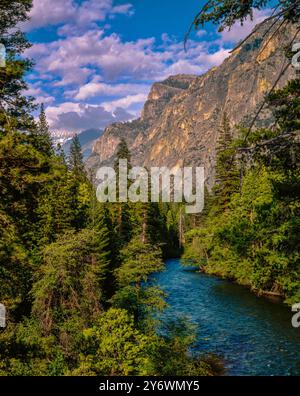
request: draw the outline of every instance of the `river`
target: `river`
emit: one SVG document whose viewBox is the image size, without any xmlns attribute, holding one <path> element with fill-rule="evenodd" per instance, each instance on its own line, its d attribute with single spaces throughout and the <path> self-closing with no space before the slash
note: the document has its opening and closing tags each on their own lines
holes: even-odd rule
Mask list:
<svg viewBox="0 0 300 396">
<path fill-rule="evenodd" d="M 199 273 L 194 270 L 182 267 L 179 259 L 167 260 L 165 272 L 154 275 L 154 281 L 168 294 L 167 301 L 169 306 L 162 315 L 164 319 L 183 315 L 187 317 L 197 326 L 197 337 L 196 350 L 216 353 L 224 358 L 228 375 L 242 376 L 276 375 L 300 375 L 300 329 L 294 329 L 291 324 L 292 313 L 286 306 L 258 297 L 245 288 L 225 280 Z"/>
</svg>

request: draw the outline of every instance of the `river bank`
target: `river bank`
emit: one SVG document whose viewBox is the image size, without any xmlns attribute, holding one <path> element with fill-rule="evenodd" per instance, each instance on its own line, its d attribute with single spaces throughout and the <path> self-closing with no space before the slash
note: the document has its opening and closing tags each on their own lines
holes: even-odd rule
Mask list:
<svg viewBox="0 0 300 396">
<path fill-rule="evenodd" d="M 218 278 L 235 284 L 243 287 L 250 291 L 252 293 L 259 297 L 263 297 L 275 303 L 283 303 L 286 297 L 283 292 L 269 291 L 255 288 L 249 284 L 244 284 L 240 283 L 234 278 L 221 275 L 217 272 L 209 271 L 208 272 L 204 266 L 199 268 L 198 269 L 198 265 L 196 270 L 195 268 L 195 271 L 209 276 L 213 276 Z M 185 266 L 189 267 L 189 264 Z"/>
<path fill-rule="evenodd" d="M 209 352 L 217 354 L 223 358 L 228 375 L 300 375 L 300 333 L 299 329 L 294 329 L 291 324 L 292 312 L 282 304 L 275 304 L 267 299 L 259 297 L 244 287 L 228 281 L 183 267 L 179 259 L 167 260 L 165 272 L 153 276 L 152 280 L 166 292 L 168 307 L 161 317 L 162 320 L 183 316 L 188 318 L 196 327 L 197 336 L 194 350 L 201 353 Z"/>
</svg>

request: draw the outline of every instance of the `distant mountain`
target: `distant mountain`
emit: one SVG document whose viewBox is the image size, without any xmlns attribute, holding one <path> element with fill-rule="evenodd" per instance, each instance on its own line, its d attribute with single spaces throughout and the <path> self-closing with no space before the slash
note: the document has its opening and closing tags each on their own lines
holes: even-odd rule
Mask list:
<svg viewBox="0 0 300 396">
<path fill-rule="evenodd" d="M 214 175 L 216 156 L 216 148 L 219 137 L 221 120 L 225 112 L 228 116 L 232 127 L 236 125 L 249 125 L 262 102 L 281 72 L 283 62 L 286 62 L 285 49 L 291 42 L 291 38 L 295 36 L 296 27 L 291 25 L 279 26 L 280 30 L 276 35 L 266 35 L 266 28 L 271 26 L 265 24 L 258 27 L 253 35 L 226 59 L 220 67 L 216 67 L 199 77 L 182 75 L 174 76 L 160 83 L 154 84 L 140 118 L 134 121 L 114 124 L 106 128 L 101 138 L 97 140 L 93 147 L 93 154 L 87 161 L 87 167 L 96 168 L 102 165 L 113 164 L 118 144 L 122 138 L 126 140 L 132 153 L 132 164 L 149 167 L 154 166 L 167 166 L 171 168 L 175 166 L 205 166 L 207 184 L 211 187 L 214 183 Z M 269 111 L 263 111 L 257 125 L 268 126 L 272 120 Z M 282 86 L 295 75 L 295 71 L 291 66 L 282 77 L 277 87 Z M 279 25 L 274 25 L 271 29 L 276 30 Z"/>
<path fill-rule="evenodd" d="M 93 146 L 96 140 L 100 138 L 103 132 L 102 130 L 98 129 L 90 129 L 82 132 L 78 134 L 79 139 L 82 149 L 83 156 L 85 161 L 91 155 L 93 150 Z M 62 147 L 67 155 L 69 154 L 72 138 L 66 141 L 62 146 Z"/>
<path fill-rule="evenodd" d="M 75 134 L 70 132 L 64 131 L 55 131 L 51 130 L 51 135 L 54 146 L 57 147 L 58 145 L 62 146 L 68 141 L 72 139 L 74 135 Z"/>
</svg>

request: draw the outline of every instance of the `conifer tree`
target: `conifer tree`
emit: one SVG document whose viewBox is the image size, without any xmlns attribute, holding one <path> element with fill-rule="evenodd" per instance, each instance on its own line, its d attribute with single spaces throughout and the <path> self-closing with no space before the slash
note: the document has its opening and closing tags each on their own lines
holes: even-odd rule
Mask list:
<svg viewBox="0 0 300 396">
<path fill-rule="evenodd" d="M 32 0 L 23 0 L 7 1 L 1 1 L 0 12 L 0 42 L 6 47 L 6 67 L 0 67 L 0 136 L 6 132 L 8 128 L 14 127 L 16 130 L 23 131 L 33 130 L 34 126 L 33 118 L 30 113 L 34 108 L 32 100 L 25 97 L 22 93 L 27 88 L 24 79 L 25 72 L 29 71 L 32 65 L 30 60 L 19 57 L 30 45 L 25 36 L 18 28 L 20 23 L 26 21 L 32 5 Z"/>
<path fill-rule="evenodd" d="M 60 161 L 60 163 L 66 166 L 67 166 L 67 161 L 65 152 L 61 144 L 59 143 L 57 146 L 56 150 L 56 154 Z"/>
<path fill-rule="evenodd" d="M 239 183 L 239 174 L 236 165 L 235 156 L 236 152 L 233 146 L 233 138 L 228 115 L 225 113 L 222 120 L 219 133 L 219 137 L 217 149 L 216 179 L 215 195 L 220 209 L 223 210 L 227 208 L 230 197 L 234 192 L 238 191 Z"/>
<path fill-rule="evenodd" d="M 117 212 L 116 215 L 116 234 L 117 232 L 120 247 L 124 246 L 124 245 L 130 241 L 132 233 L 131 221 L 130 206 L 127 202 L 119 202 L 120 195 L 119 184 L 119 160 L 127 160 L 127 177 L 129 171 L 131 168 L 131 155 L 128 147 L 126 141 L 122 139 L 117 149 L 116 158 L 114 166 L 115 171 L 116 175 L 117 185 L 117 199 L 118 201 L 115 206 Z"/>
<path fill-rule="evenodd" d="M 49 127 L 46 116 L 44 106 L 42 103 L 40 110 L 39 120 L 37 124 L 36 131 L 32 133 L 34 138 L 33 140 L 33 144 L 38 150 L 46 155 L 46 156 L 51 157 L 54 153 L 54 151 L 52 139 L 50 134 Z"/>
<path fill-rule="evenodd" d="M 117 174 L 118 176 L 119 172 L 119 161 L 120 159 L 127 160 L 128 164 L 128 169 L 130 169 L 131 165 L 131 154 L 126 141 L 124 138 L 122 138 L 118 146 L 116 156 L 115 165 L 114 167 Z"/>
<path fill-rule="evenodd" d="M 285 133 L 294 131 L 300 129 L 300 77 L 289 81 L 285 87 L 277 90 L 272 93 L 268 96 L 268 103 L 270 107 L 273 111 L 277 124 L 281 131 Z"/>
<path fill-rule="evenodd" d="M 43 263 L 36 275 L 37 280 L 33 286 L 32 292 L 33 300 L 32 321 L 26 323 L 23 331 L 35 334 L 34 344 L 44 337 L 45 343 L 39 345 L 37 354 L 39 358 L 43 357 L 48 361 L 55 362 L 55 354 L 57 350 L 61 355 L 63 366 L 74 363 L 78 358 L 78 348 L 82 340 L 81 333 L 88 326 L 93 325 L 103 311 L 104 296 L 103 291 L 103 285 L 106 279 L 108 260 L 108 246 L 107 231 L 104 227 L 101 231 L 85 229 L 78 233 L 69 232 L 44 249 Z M 28 342 L 25 340 L 28 349 Z"/>
<path fill-rule="evenodd" d="M 86 178 L 86 174 L 84 166 L 83 156 L 81 148 L 81 146 L 78 135 L 76 134 L 71 143 L 69 159 L 69 165 L 71 170 L 75 177 L 79 180 L 85 180 Z"/>
<path fill-rule="evenodd" d="M 134 283 L 139 289 L 143 281 L 147 281 L 149 276 L 155 272 L 163 271 L 164 265 L 162 259 L 162 253 L 160 248 L 152 246 L 151 244 L 142 242 L 139 236 L 132 239 L 128 245 L 121 251 L 121 255 L 122 263 L 121 267 L 116 270 L 116 276 L 119 286 L 127 286 Z"/>
</svg>

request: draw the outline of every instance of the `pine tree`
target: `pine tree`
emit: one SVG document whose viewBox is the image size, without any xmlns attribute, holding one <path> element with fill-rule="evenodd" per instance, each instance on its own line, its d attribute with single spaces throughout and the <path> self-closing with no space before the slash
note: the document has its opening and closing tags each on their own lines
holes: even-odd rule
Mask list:
<svg viewBox="0 0 300 396">
<path fill-rule="evenodd" d="M 279 195 L 286 200 L 293 201 L 300 198 L 300 145 L 299 141 L 296 137 L 299 132 L 300 126 L 300 77 L 290 81 L 285 87 L 274 92 L 268 97 L 268 103 L 273 112 L 276 122 L 278 137 L 277 143 L 272 145 L 267 156 L 261 158 L 265 165 L 272 166 L 272 168 L 284 174 L 284 178 L 274 181 L 274 186 Z M 288 134 L 290 136 L 284 136 Z"/>
<path fill-rule="evenodd" d="M 239 174 L 236 165 L 235 156 L 236 152 L 233 146 L 233 138 L 228 115 L 225 113 L 222 120 L 219 133 L 219 137 L 217 149 L 216 179 L 216 185 L 214 191 L 217 202 L 217 205 L 222 211 L 228 207 L 230 197 L 233 193 L 238 191 L 239 185 Z"/>
<path fill-rule="evenodd" d="M 115 171 L 116 175 L 117 185 L 117 198 L 118 202 L 114 206 L 117 212 L 116 227 L 116 234 L 117 232 L 120 247 L 124 246 L 124 245 L 130 241 L 132 234 L 130 206 L 127 202 L 123 203 L 118 201 L 120 197 L 119 184 L 119 175 L 120 177 L 119 168 L 119 160 L 127 160 L 127 177 L 129 171 L 131 168 L 131 155 L 128 147 L 126 141 L 122 139 L 117 149 L 116 158 L 114 166 Z M 128 182 L 128 187 L 130 185 Z"/>
<path fill-rule="evenodd" d="M 2 1 L 0 7 L 0 42 L 5 45 L 7 55 L 5 67 L 0 68 L 0 203 L 0 210 L 3 223 L 0 228 L 6 227 L 6 232 L 0 234 L 1 244 L 4 240 L 5 246 L 3 251 L 6 262 L 3 269 L 6 275 L 0 278 L 0 288 L 5 293 L 6 288 L 16 289 L 11 295 L 13 303 L 8 302 L 9 315 L 16 320 L 30 311 L 30 300 L 28 296 L 33 278 L 33 251 L 36 245 L 38 222 L 37 210 L 39 205 L 39 200 L 45 186 L 53 177 L 51 160 L 35 147 L 35 124 L 30 112 L 35 108 L 32 101 L 25 98 L 22 93 L 26 87 L 24 76 L 31 66 L 31 62 L 25 59 L 21 55 L 30 45 L 23 34 L 18 29 L 20 23 L 26 21 L 32 4 L 31 0 L 17 0 L 15 1 Z M 13 278 L 15 286 L 10 283 Z"/>
<path fill-rule="evenodd" d="M 114 165 L 115 171 L 118 175 L 119 173 L 119 160 L 127 160 L 128 164 L 128 169 L 132 168 L 131 167 L 131 154 L 126 141 L 124 138 L 122 138 L 118 146 L 116 155 L 115 166 Z"/>
<path fill-rule="evenodd" d="M 42 103 L 40 110 L 39 120 L 37 124 L 36 130 L 33 134 L 33 144 L 39 151 L 43 153 L 47 156 L 49 157 L 53 156 L 54 152 L 54 150 L 53 145 L 45 112 L 44 106 Z"/>
<path fill-rule="evenodd" d="M 121 267 L 116 270 L 116 276 L 118 283 L 121 287 L 128 286 L 131 284 L 135 284 L 139 289 L 143 281 L 147 281 L 149 276 L 155 272 L 163 271 L 164 265 L 162 258 L 162 253 L 160 248 L 151 245 L 151 244 L 142 242 L 139 236 L 132 239 L 128 245 L 121 251 L 121 255 L 122 263 Z"/>
<path fill-rule="evenodd" d="M 277 124 L 281 131 L 285 133 L 294 131 L 300 129 L 300 78 L 296 78 L 288 82 L 286 86 L 283 88 L 275 91 L 268 96 L 268 103 L 270 107 L 273 111 Z"/>
<path fill-rule="evenodd" d="M 70 168 L 76 179 L 81 180 L 81 181 L 86 179 L 86 175 L 81 147 L 81 146 L 78 135 L 76 134 L 74 138 L 72 140 L 70 150 L 70 154 L 68 160 Z"/>
<path fill-rule="evenodd" d="M 56 154 L 60 161 L 60 163 L 66 166 L 67 166 L 67 161 L 65 152 L 61 144 L 59 143 L 57 146 L 56 150 Z"/>
<path fill-rule="evenodd" d="M 92 324 L 102 310 L 103 296 L 103 284 L 106 278 L 107 272 L 109 249 L 108 245 L 107 230 L 103 228 L 97 231 L 86 229 L 78 233 L 70 232 L 59 238 L 57 242 L 46 247 L 44 254 L 44 262 L 39 272 L 39 278 L 33 287 L 34 302 L 33 307 L 33 314 L 39 321 L 43 334 L 49 334 L 58 335 L 58 342 L 63 342 L 59 335 L 68 334 L 70 348 L 73 340 L 80 336 L 78 330 L 83 329 L 86 324 Z"/>
<path fill-rule="evenodd" d="M 19 56 L 30 46 L 25 36 L 18 28 L 20 24 L 28 19 L 28 13 L 32 6 L 32 0 L 23 0 L 7 1 L 1 1 L 0 12 L 0 42 L 6 47 L 6 67 L 0 68 L 0 136 L 5 133 L 8 128 L 14 128 L 20 131 L 28 131 L 34 128 L 33 118 L 30 113 L 34 108 L 33 101 L 25 97 L 22 93 L 26 88 L 26 84 L 24 78 L 25 73 L 31 70 L 32 62 Z"/>
<path fill-rule="evenodd" d="M 13 313 L 16 308 L 18 308 L 21 302 L 26 300 L 29 291 L 28 286 L 28 281 L 31 277 L 29 261 L 27 253 L 19 239 L 17 230 L 11 218 L 10 218 L 0 209 L 0 302 L 5 305 L 7 310 L 9 313 L 11 318 L 14 317 Z"/>
</svg>

